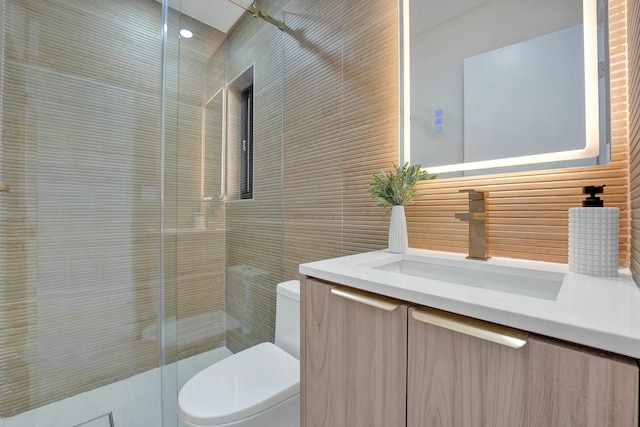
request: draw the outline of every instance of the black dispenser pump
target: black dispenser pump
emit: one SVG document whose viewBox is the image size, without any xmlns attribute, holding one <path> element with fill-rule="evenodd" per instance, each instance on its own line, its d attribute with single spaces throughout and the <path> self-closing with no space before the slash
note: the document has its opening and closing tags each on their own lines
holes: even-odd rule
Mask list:
<svg viewBox="0 0 640 427">
<path fill-rule="evenodd" d="M 590 196 L 585 199 L 582 203 L 582 207 L 603 207 L 604 205 L 603 201 L 598 197 L 597 198 L 596 194 L 603 194 L 605 185 L 600 186 L 585 186 L 583 189 L 583 194 L 589 194 Z"/>
</svg>

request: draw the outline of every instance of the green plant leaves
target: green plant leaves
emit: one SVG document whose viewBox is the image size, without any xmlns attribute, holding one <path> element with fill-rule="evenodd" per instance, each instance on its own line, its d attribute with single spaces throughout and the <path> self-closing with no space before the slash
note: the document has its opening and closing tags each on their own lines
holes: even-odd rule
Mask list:
<svg viewBox="0 0 640 427">
<path fill-rule="evenodd" d="M 421 170 L 421 164 L 409 166 L 407 162 L 403 166 L 399 166 L 394 163 L 392 171 L 387 173 L 383 169 L 379 175 L 373 175 L 368 192 L 377 201 L 377 206 L 384 207 L 390 207 L 396 205 L 407 205 L 413 203 L 413 199 L 417 196 L 417 181 L 436 179 L 436 174 L 430 174 L 425 170 Z"/>
</svg>

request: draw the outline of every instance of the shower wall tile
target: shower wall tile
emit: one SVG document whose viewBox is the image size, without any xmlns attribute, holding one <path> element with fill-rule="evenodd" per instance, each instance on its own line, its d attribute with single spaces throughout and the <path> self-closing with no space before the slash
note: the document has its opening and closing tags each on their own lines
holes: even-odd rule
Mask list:
<svg viewBox="0 0 640 427">
<path fill-rule="evenodd" d="M 282 279 L 282 182 L 283 176 L 282 153 L 282 112 L 283 106 L 282 47 L 283 33 L 274 26 L 248 14 L 236 24 L 227 41 L 227 75 L 230 82 L 252 66 L 254 75 L 254 118 L 253 131 L 254 165 L 253 174 L 254 178 L 253 199 L 235 200 L 232 193 L 227 187 L 225 210 L 225 268 L 227 329 L 226 344 L 231 351 L 236 352 L 258 343 L 274 340 L 276 286 Z M 273 18 L 280 19 L 281 12 L 265 2 L 262 6 Z M 231 182 L 229 176 L 233 168 L 227 156 L 227 185 Z M 227 136 L 234 132 L 232 120 L 227 122 Z"/>
<path fill-rule="evenodd" d="M 399 113 L 398 47 L 399 43 L 397 2 L 380 0 L 369 5 L 377 13 L 369 15 L 363 11 L 364 2 L 346 1 L 345 22 L 350 24 L 345 26 L 344 55 L 344 90 L 343 138 L 345 166 L 343 171 L 344 203 L 344 254 L 352 254 L 387 247 L 389 211 L 375 206 L 375 202 L 366 191 L 373 174 L 382 169 L 388 170 L 398 157 Z"/>
<path fill-rule="evenodd" d="M 136 339 L 135 271 L 136 247 L 131 235 L 135 226 L 135 152 L 141 149 L 153 157 L 159 126 L 160 43 L 155 32 L 160 23 L 156 5 L 135 0 L 116 10 L 109 1 L 92 10 L 85 4 L 67 1 L 37 2 L 6 2 L 4 12 L 4 57 L 2 81 L 2 181 L 11 182 L 11 195 L 3 200 L 6 211 L 1 229 L 3 245 L 1 256 L 7 272 L 0 277 L 2 339 L 0 354 L 0 416 L 9 416 L 118 379 L 157 365 L 157 356 L 152 347 Z M 120 48 L 124 45 L 137 49 L 146 48 L 135 60 Z M 139 165 L 148 165 L 146 156 Z M 103 24 L 96 26 L 92 18 Z"/>
<path fill-rule="evenodd" d="M 172 38 L 168 46 L 170 60 L 167 64 L 174 74 L 175 84 L 169 83 L 166 108 L 165 199 L 163 240 L 164 246 L 164 300 L 166 327 L 165 360 L 171 362 L 224 346 L 224 314 L 225 306 L 224 287 L 225 237 L 224 228 L 216 217 L 220 212 L 220 162 L 222 146 L 222 125 L 221 100 L 207 104 L 225 81 L 225 34 L 186 16 L 172 13 L 174 30 L 187 27 L 195 33 L 192 39 Z M 204 197 L 215 197 L 210 201 L 205 201 Z"/>
<path fill-rule="evenodd" d="M 160 234 L 161 40 L 160 3 L 146 0 L 87 2 L 56 0 L 47 2 L 6 0 L 3 9 L 2 127 L 0 181 L 11 184 L 11 193 L 0 202 L 0 380 L 0 417 L 7 417 L 159 366 L 157 323 L 159 313 Z M 167 64 L 166 189 L 164 260 L 167 301 L 165 314 L 174 320 L 224 310 L 224 236 L 213 232 L 193 233 L 193 213 L 201 208 L 200 168 L 202 117 L 208 87 L 215 84 L 220 62 L 212 59 L 214 45 L 219 46 L 223 36 L 203 26 L 188 46 L 176 37 L 180 14 L 170 13 L 169 57 L 174 61 Z M 223 316 L 211 317 L 221 331 L 216 341 L 179 343 L 172 353 L 182 358 L 224 344 Z"/>
<path fill-rule="evenodd" d="M 398 2 L 381 0 L 374 2 L 346 1 L 313 2 L 309 1 L 290 1 L 285 9 L 288 26 L 292 29 L 287 35 L 285 47 L 285 151 L 284 156 L 285 172 L 285 278 L 297 277 L 299 263 L 386 247 L 388 219 L 366 192 L 371 176 L 382 168 L 389 168 L 398 155 Z"/>
</svg>

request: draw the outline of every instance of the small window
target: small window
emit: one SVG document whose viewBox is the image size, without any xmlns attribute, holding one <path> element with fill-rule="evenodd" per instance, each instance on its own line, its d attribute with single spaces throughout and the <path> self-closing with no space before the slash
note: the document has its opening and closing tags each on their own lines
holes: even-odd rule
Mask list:
<svg viewBox="0 0 640 427">
<path fill-rule="evenodd" d="M 240 176 L 239 180 L 240 184 L 240 199 L 249 199 L 253 198 L 253 86 L 250 86 L 241 92 L 241 112 L 240 116 L 241 136 L 241 143 L 239 147 L 240 151 L 239 155 L 240 159 L 240 165 L 239 170 Z"/>
<path fill-rule="evenodd" d="M 228 103 L 226 158 L 226 191 L 228 200 L 244 200 L 253 198 L 254 164 L 254 141 L 253 137 L 254 105 L 253 67 L 250 67 L 228 85 L 227 97 Z"/>
</svg>

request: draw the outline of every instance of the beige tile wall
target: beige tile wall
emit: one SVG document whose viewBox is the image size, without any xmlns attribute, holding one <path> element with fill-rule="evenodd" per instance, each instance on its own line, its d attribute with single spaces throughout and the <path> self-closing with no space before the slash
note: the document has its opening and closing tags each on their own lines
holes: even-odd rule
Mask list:
<svg viewBox="0 0 640 427">
<path fill-rule="evenodd" d="M 295 31 L 287 37 L 285 47 L 285 276 L 294 276 L 301 262 L 385 247 L 388 221 L 365 193 L 370 176 L 397 159 L 398 130 L 397 84 L 397 1 L 360 2 L 348 1 L 317 2 L 300 0 L 289 2 L 285 8 L 288 25 Z M 628 266 L 630 259 L 627 111 L 626 1 L 612 0 L 610 4 L 612 127 L 612 161 L 608 166 L 498 175 L 485 177 L 440 179 L 420 185 L 424 196 L 407 209 L 410 246 L 463 253 L 467 250 L 467 225 L 455 219 L 453 214 L 467 210 L 466 196 L 457 190 L 467 188 L 488 191 L 488 250 L 490 255 L 567 263 L 568 208 L 581 205 L 583 185 L 606 184 L 605 204 L 620 207 L 620 266 Z M 371 8 L 376 14 L 366 14 L 362 8 Z"/>
<path fill-rule="evenodd" d="M 227 37 L 227 75 L 230 82 L 252 65 L 254 74 L 254 189 L 253 200 L 230 200 L 225 204 L 226 256 L 226 312 L 230 325 L 242 325 L 227 330 L 226 341 L 227 347 L 235 352 L 260 342 L 272 341 L 274 337 L 276 286 L 282 277 L 282 179 L 283 175 L 282 158 L 282 116 L 283 94 L 282 62 L 283 58 L 283 33 L 274 26 L 247 14 Z M 269 14 L 277 19 L 282 19 L 282 14 L 276 8 L 263 4 Z M 231 120 L 227 125 L 227 133 L 233 132 Z"/>
<path fill-rule="evenodd" d="M 385 0 L 368 2 L 335 0 L 319 2 L 302 0 L 289 2 L 286 7 L 286 23 L 292 30 L 286 37 L 285 45 L 284 138 L 284 270 L 286 278 L 297 277 L 299 263 L 385 247 L 388 221 L 365 192 L 370 176 L 397 159 L 398 153 L 398 14 L 397 2 Z"/>
</svg>

